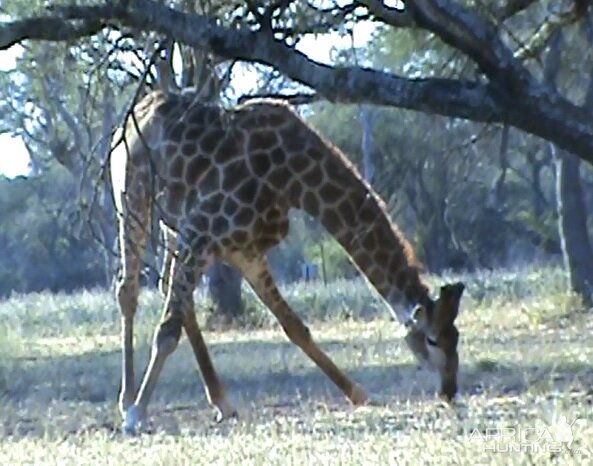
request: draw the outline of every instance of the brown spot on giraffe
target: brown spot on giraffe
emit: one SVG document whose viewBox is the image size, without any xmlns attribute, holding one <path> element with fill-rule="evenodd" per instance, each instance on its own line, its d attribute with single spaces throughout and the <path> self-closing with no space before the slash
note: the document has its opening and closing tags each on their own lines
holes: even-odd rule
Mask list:
<svg viewBox="0 0 593 466">
<path fill-rule="evenodd" d="M 316 167 L 314 166 L 302 176 L 302 179 L 307 186 L 311 188 L 315 188 L 320 187 L 322 183 L 324 178 L 324 174 Z"/>
<path fill-rule="evenodd" d="M 203 154 L 213 154 L 215 150 L 223 140 L 225 136 L 225 132 L 221 129 L 217 128 L 213 128 L 206 132 L 199 140 L 200 148 Z"/>
<path fill-rule="evenodd" d="M 272 148 L 278 144 L 278 138 L 275 132 L 269 130 L 261 131 L 255 132 L 248 137 L 247 151 L 251 153 L 268 150 Z"/>
<path fill-rule="evenodd" d="M 226 217 L 222 216 L 218 216 L 214 218 L 212 226 L 212 233 L 218 238 L 227 232 L 229 228 L 229 222 Z"/>
<path fill-rule="evenodd" d="M 270 184 L 277 190 L 281 190 L 285 189 L 292 178 L 290 170 L 286 166 L 282 165 L 280 167 L 275 169 L 271 171 L 269 175 L 266 177 Z"/>
<path fill-rule="evenodd" d="M 304 195 L 301 204 L 304 210 L 314 217 L 318 217 L 320 210 L 320 203 L 316 195 L 311 191 L 307 191 Z"/>
<path fill-rule="evenodd" d="M 182 121 L 178 121 L 178 122 L 174 124 L 170 131 L 167 132 L 167 139 L 170 141 L 179 141 L 183 139 L 183 134 L 185 130 L 186 126 L 186 124 Z"/>
<path fill-rule="evenodd" d="M 304 155 L 294 155 L 293 157 L 289 158 L 288 163 L 288 167 L 293 173 L 297 174 L 304 173 L 311 164 L 311 160 Z"/>
<path fill-rule="evenodd" d="M 343 196 L 343 192 L 339 187 L 332 183 L 328 182 L 320 188 L 319 192 L 321 197 L 326 203 L 334 205 L 338 200 L 342 200 Z"/>
<path fill-rule="evenodd" d="M 249 159 L 249 164 L 251 168 L 252 172 L 254 176 L 259 178 L 264 177 L 268 173 L 271 168 L 272 164 L 270 158 L 268 154 L 264 152 L 255 152 Z"/>
<path fill-rule="evenodd" d="M 181 159 L 177 157 L 172 159 L 172 161 L 168 169 L 168 171 L 171 177 L 179 179 L 179 178 L 183 178 L 184 168 L 185 168 L 185 164 L 182 159 Z"/>
<path fill-rule="evenodd" d="M 173 215 L 179 215 L 181 211 L 182 206 L 185 200 L 186 184 L 176 181 L 169 183 L 166 193 L 166 208 L 169 213 Z"/>
<path fill-rule="evenodd" d="M 339 213 L 342 218 L 354 218 L 356 214 L 351 202 L 349 199 L 342 199 L 337 209 Z"/>
<path fill-rule="evenodd" d="M 236 132 L 235 130 L 234 134 L 225 134 L 225 136 L 218 147 L 214 156 L 215 163 L 223 165 L 232 160 L 236 159 L 241 153 L 244 142 L 241 137 L 242 133 Z"/>
<path fill-rule="evenodd" d="M 232 193 L 237 187 L 239 182 L 243 180 L 250 175 L 247 166 L 246 161 L 239 159 L 240 160 L 235 160 L 225 165 L 223 175 L 222 188 L 223 192 Z"/>
<path fill-rule="evenodd" d="M 186 180 L 187 184 L 191 186 L 196 185 L 198 181 L 206 172 L 210 168 L 212 164 L 209 158 L 203 155 L 196 155 L 187 163 L 186 176 Z"/>
<path fill-rule="evenodd" d="M 239 247 L 243 245 L 248 241 L 249 237 L 248 233 L 244 230 L 234 230 L 231 235 L 231 237 L 236 247 L 239 246 Z"/>
<path fill-rule="evenodd" d="M 181 153 L 186 157 L 193 157 L 196 153 L 197 148 L 197 144 L 195 141 L 191 140 L 183 143 L 181 147 Z"/>
<path fill-rule="evenodd" d="M 232 197 L 231 196 L 227 196 L 224 201 L 224 204 L 223 211 L 226 216 L 229 217 L 233 216 L 238 210 L 239 209 L 239 205 L 236 200 Z"/>
<path fill-rule="evenodd" d="M 236 265 L 277 319 L 291 341 L 298 345 L 355 405 L 366 402 L 367 398 L 362 388 L 343 373 L 314 341 L 309 330 L 280 294 L 267 266 L 266 251 L 287 236 L 289 208 L 301 209 L 318 218 L 343 247 L 360 270 L 391 305 L 395 316 L 410 327 L 406 341 L 415 355 L 439 372 L 441 383 L 440 393 L 450 400 L 457 391 L 458 333 L 455 323 L 463 287 L 460 283 L 441 287 L 439 299 L 433 299 L 419 272 L 420 266 L 409 243 L 388 217 L 384 203 L 365 181 L 344 154 L 325 140 L 284 103 L 267 100 L 255 101 L 229 110 L 201 104 L 190 92 L 179 95 L 152 92 L 134 107 L 138 128 L 129 123 L 125 129 L 129 150 L 122 144 L 112 153 L 112 176 L 119 217 L 122 276 L 116 291 L 122 316 L 122 385 L 120 403 L 126 431 L 133 431 L 145 415 L 149 400 L 168 355 L 175 350 L 183 327 L 187 335 L 202 373 L 207 396 L 221 418 L 232 415 L 234 410 L 215 370 L 193 311 L 192 290 L 198 277 L 215 261 L 224 260 Z M 134 385 L 132 330 L 138 299 L 140 262 L 150 229 L 151 213 L 157 214 L 176 244 L 167 248 L 169 256 L 176 253 L 167 274 L 167 298 L 162 321 L 156 329 L 150 360 L 138 392 Z M 150 160 L 163 169 L 158 194 L 150 188 Z M 150 209 L 152 198 L 167 198 L 162 210 Z"/>
<path fill-rule="evenodd" d="M 260 186 L 259 182 L 254 178 L 248 178 L 236 189 L 235 194 L 239 199 L 252 199 L 255 201 L 257 196 L 258 190 Z"/>
<path fill-rule="evenodd" d="M 209 196 L 201 201 L 200 204 L 201 205 L 200 210 L 207 214 L 212 215 L 216 214 L 222 210 L 223 204 L 225 200 L 223 193 L 216 193 L 213 195 Z"/>
<path fill-rule="evenodd" d="M 199 126 L 189 126 L 185 132 L 184 135 L 184 140 L 187 141 L 196 141 L 201 137 L 203 129 L 203 127 Z"/>
</svg>

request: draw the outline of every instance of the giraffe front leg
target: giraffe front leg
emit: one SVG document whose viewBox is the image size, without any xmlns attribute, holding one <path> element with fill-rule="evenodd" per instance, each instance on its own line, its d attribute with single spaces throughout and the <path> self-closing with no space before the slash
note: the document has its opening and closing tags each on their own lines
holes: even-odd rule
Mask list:
<svg viewBox="0 0 593 466">
<path fill-rule="evenodd" d="M 258 260 L 249 262 L 241 267 L 242 271 L 256 293 L 272 312 L 278 320 L 289 339 L 301 349 L 341 390 L 351 403 L 357 406 L 376 403 L 371 403 L 364 389 L 358 384 L 350 380 L 348 376 L 343 373 L 327 355 L 314 341 L 308 328 L 291 308 L 281 295 L 269 271 L 265 257 Z"/>
<path fill-rule="evenodd" d="M 206 344 L 197 321 L 195 313 L 193 310 L 193 294 L 191 297 L 191 308 L 184 314 L 183 325 L 201 374 L 206 395 L 208 402 L 215 410 L 215 421 L 220 422 L 226 419 L 237 417 L 237 411 L 230 401 L 214 367 Z M 198 258 L 193 266 L 196 275 L 192 276 L 192 282 L 197 283 L 199 279 L 207 268 L 212 264 L 213 258 L 209 255 L 201 255 L 197 250 L 195 256 Z M 207 250 L 206 241 L 195 238 L 193 244 L 202 244 L 201 250 Z"/>
<path fill-rule="evenodd" d="M 134 434 L 145 418 L 149 402 L 167 358 L 177 347 L 181 334 L 184 314 L 194 311 L 191 297 L 194 284 L 192 279 L 193 273 L 185 270 L 184 264 L 173 259 L 173 271 L 172 282 L 165 301 L 163 316 L 155 330 L 151 350 L 150 359 L 137 395 L 133 404 L 126 409 L 122 427 L 124 433 Z"/>
<path fill-rule="evenodd" d="M 196 266 L 195 262 L 188 249 L 184 247 L 177 258 L 173 258 L 171 280 L 170 287 L 167 294 L 162 321 L 155 331 L 150 360 L 134 404 L 127 409 L 123 424 L 123 432 L 134 434 L 146 416 L 148 404 L 168 356 L 175 350 L 180 339 L 182 327 L 185 329 L 203 376 L 206 392 L 209 402 L 217 409 L 217 421 L 237 414 L 235 409 L 229 401 L 215 371 L 195 317 L 193 299 L 193 291 L 196 281 L 196 272 L 200 272 L 205 268 L 206 260 Z"/>
<path fill-rule="evenodd" d="M 125 277 L 118 284 L 117 291 L 117 295 L 121 311 L 122 365 L 122 371 L 121 386 L 118 405 L 123 417 L 128 407 L 133 403 L 135 395 L 133 332 L 134 315 L 137 307 L 137 302 L 138 292 L 133 282 L 127 281 Z"/>
<path fill-rule="evenodd" d="M 165 363 L 166 359 L 177 347 L 181 334 L 181 322 L 182 316 L 175 312 L 166 315 L 155 331 L 149 364 L 148 365 L 134 404 L 128 407 L 125 414 L 122 427 L 124 433 L 131 434 L 135 434 L 145 418 L 149 401 Z"/>
</svg>

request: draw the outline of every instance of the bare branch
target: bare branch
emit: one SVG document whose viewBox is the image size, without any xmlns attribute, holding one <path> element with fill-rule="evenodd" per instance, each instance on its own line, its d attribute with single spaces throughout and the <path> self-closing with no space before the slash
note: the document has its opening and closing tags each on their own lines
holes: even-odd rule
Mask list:
<svg viewBox="0 0 593 466">
<path fill-rule="evenodd" d="M 383 0 L 359 0 L 355 2 L 366 6 L 370 13 L 372 13 L 374 17 L 383 22 L 394 27 L 411 27 L 415 25 L 415 21 L 408 10 L 400 10 L 386 6 Z"/>
<path fill-rule="evenodd" d="M 306 55 L 283 43 L 263 34 L 246 30 L 230 30 L 216 24 L 208 18 L 200 15 L 189 15 L 149 0 L 130 0 L 128 8 L 113 5 L 90 7 L 75 6 L 59 7 L 63 18 L 81 20 L 102 17 L 106 23 L 118 21 L 129 26 L 154 30 L 192 46 L 211 50 L 220 57 L 256 62 L 274 67 L 289 77 L 313 88 L 332 101 L 369 103 L 394 106 L 484 121 L 500 118 L 500 109 L 490 97 L 487 86 L 474 82 L 437 79 L 409 80 L 389 73 L 356 67 L 333 67 L 310 60 Z M 24 38 L 37 38 L 34 34 Z M 4 35 L 0 28 L 0 36 Z"/>
<path fill-rule="evenodd" d="M 482 72 L 492 81 L 505 81 L 507 85 L 511 85 L 518 89 L 523 88 L 528 74 L 521 63 L 513 57 L 512 51 L 507 47 L 498 34 L 497 25 L 474 12 L 450 0 L 410 0 L 406 3 L 418 26 L 433 32 L 449 45 L 463 52 L 477 64 Z"/>
<path fill-rule="evenodd" d="M 300 93 L 287 95 L 285 94 L 276 94 L 272 93 L 270 94 L 262 94 L 244 95 L 239 98 L 238 101 L 239 104 L 243 104 L 251 100 L 258 99 L 279 99 L 296 106 L 301 105 L 305 105 L 313 103 L 318 101 L 323 100 L 323 97 L 317 94 L 313 93 Z"/>
<path fill-rule="evenodd" d="M 432 78 L 424 79 L 409 79 L 387 72 L 359 67 L 334 67 L 315 62 L 293 47 L 263 31 L 253 31 L 242 27 L 226 28 L 207 16 L 183 13 L 153 0 L 129 0 L 125 2 L 107 2 L 98 6 L 75 6 L 55 7 L 56 18 L 35 18 L 0 25 L 0 49 L 24 39 L 46 39 L 63 40 L 65 30 L 71 30 L 77 25 L 99 24 L 153 31 L 227 59 L 242 60 L 271 66 L 286 76 L 313 89 L 329 100 L 343 102 L 392 106 L 485 122 L 504 122 L 528 132 L 545 138 L 593 163 L 593 121 L 590 110 L 574 105 L 557 92 L 535 79 L 500 38 L 497 25 L 452 0 L 407 0 L 406 8 L 418 27 L 435 33 L 445 42 L 469 56 L 486 76 L 474 81 Z M 52 29 L 46 27 L 51 19 Z M 30 27 L 23 29 L 25 23 Z"/>
<path fill-rule="evenodd" d="M 564 12 L 553 13 L 548 16 L 543 23 L 539 25 L 537 29 L 526 43 L 515 52 L 515 57 L 522 60 L 528 57 L 537 57 L 549 41 L 555 32 L 566 25 L 573 23 L 581 19 L 585 12 L 579 5 L 579 2 L 575 2 L 574 8 L 568 11 Z"/>
<path fill-rule="evenodd" d="M 533 4 L 537 2 L 537 0 L 508 0 L 505 4 L 497 8 L 493 12 L 494 16 L 501 21 L 503 21 L 509 18 L 526 9 Z"/>
<path fill-rule="evenodd" d="M 68 22 L 60 17 L 38 17 L 34 18 L 29 18 L 12 22 L 4 22 L 0 23 L 0 50 L 6 49 L 26 39 L 58 41 L 69 41 L 93 35 L 97 33 L 104 28 L 106 24 L 91 17 L 75 22 Z"/>
</svg>

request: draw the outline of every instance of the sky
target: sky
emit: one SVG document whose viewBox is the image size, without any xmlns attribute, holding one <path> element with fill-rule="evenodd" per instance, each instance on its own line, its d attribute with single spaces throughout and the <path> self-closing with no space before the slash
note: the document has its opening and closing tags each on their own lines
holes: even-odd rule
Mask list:
<svg viewBox="0 0 593 466">
<path fill-rule="evenodd" d="M 9 133 L 0 134 L 0 174 L 10 178 L 22 175 L 27 176 L 30 172 L 29 162 L 30 158 L 21 137 L 12 137 Z M 351 45 L 351 37 L 342 37 L 335 33 L 321 36 L 308 35 L 303 38 L 297 48 L 316 61 L 329 64 L 331 60 L 331 52 L 333 47 L 347 48 Z M 15 68 L 15 60 L 21 52 L 20 46 L 16 45 L 7 50 L 0 51 L 0 72 Z M 370 22 L 356 24 L 353 37 L 355 47 L 359 47 L 369 41 L 374 27 Z"/>
<path fill-rule="evenodd" d="M 12 178 L 21 175 L 25 175 L 29 174 L 29 167 L 30 157 L 21 138 L 14 138 L 9 133 L 0 134 L 0 173 L 7 177 Z M 0 72 L 15 68 L 15 59 L 20 52 L 20 46 L 14 46 L 9 49 L 4 51 L 0 51 Z"/>
</svg>

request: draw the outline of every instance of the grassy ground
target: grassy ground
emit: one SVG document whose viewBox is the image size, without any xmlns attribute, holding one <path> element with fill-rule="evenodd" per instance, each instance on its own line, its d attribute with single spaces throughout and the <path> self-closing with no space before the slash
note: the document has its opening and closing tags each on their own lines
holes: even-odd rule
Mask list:
<svg viewBox="0 0 593 466">
<path fill-rule="evenodd" d="M 384 404 L 379 407 L 352 409 L 328 381 L 263 315 L 254 301 L 249 316 L 262 329 L 205 332 L 216 365 L 240 411 L 240 419 L 213 426 L 189 346 L 184 342 L 169 360 L 151 405 L 149 432 L 130 439 L 118 433 L 120 421 L 115 402 L 119 384 L 118 315 L 111 293 L 89 292 L 68 296 L 41 294 L 15 297 L 0 303 L 0 464 L 519 464 L 593 464 L 593 347 L 591 341 L 593 314 L 582 311 L 577 300 L 565 292 L 562 274 L 554 268 L 500 272 L 463 277 L 469 287 L 458 322 L 462 334 L 461 349 L 460 401 L 454 409 L 440 404 L 434 396 L 434 376 L 418 368 L 402 342 L 403 330 L 380 311 L 381 304 L 362 283 L 339 283 L 328 287 L 295 287 L 285 290 L 288 297 L 307 318 L 314 335 L 341 366 Z M 143 369 L 160 299 L 152 293 L 144 293 L 138 322 L 137 365 Z"/>
</svg>

